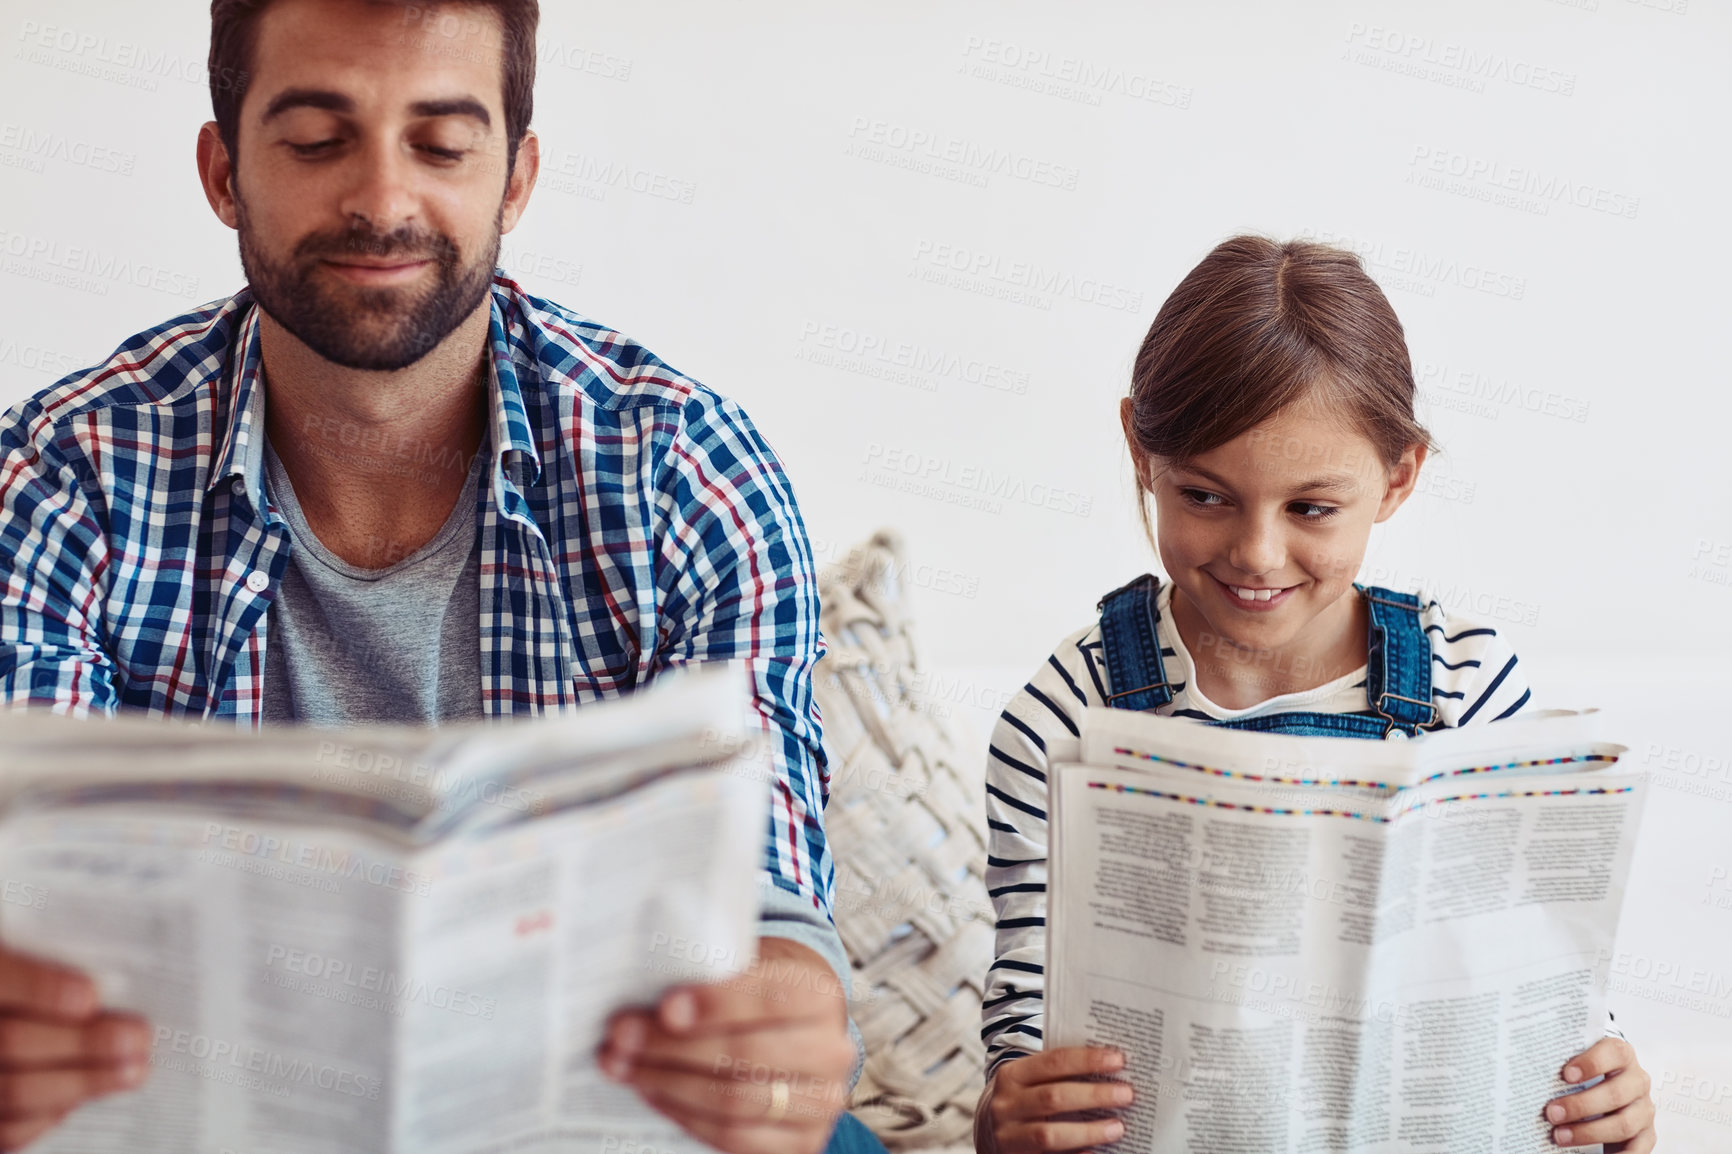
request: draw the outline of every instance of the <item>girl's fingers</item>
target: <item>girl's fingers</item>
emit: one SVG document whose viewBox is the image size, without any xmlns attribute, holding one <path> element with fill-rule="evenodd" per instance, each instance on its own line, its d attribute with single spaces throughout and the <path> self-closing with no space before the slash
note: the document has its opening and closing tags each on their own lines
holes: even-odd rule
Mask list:
<svg viewBox="0 0 1732 1154">
<path fill-rule="evenodd" d="M 1554 1141 L 1560 1146 L 1580 1146 L 1634 1139 L 1639 1135 L 1650 1133 L 1655 1115 L 1655 1108 L 1649 1099 L 1644 1098 L 1595 1121 L 1576 1123 L 1553 1128 Z"/>
<path fill-rule="evenodd" d="M 1124 1108 L 1132 1103 L 1134 1095 L 1129 1084 L 1116 1081 L 1072 1081 L 1043 1083 L 1035 1086 L 1001 1087 L 996 1091 L 990 1107 L 996 1122 L 1001 1125 L 1049 1118 L 1055 1115 L 1091 1110 Z"/>
<path fill-rule="evenodd" d="M 1115 1119 L 1093 1122 L 1057 1122 L 1045 1121 L 1014 1124 L 997 1134 L 1000 1154 L 1044 1154 L 1048 1152 L 1085 1150 L 1117 1141 L 1124 1133 L 1123 1123 Z"/>
<path fill-rule="evenodd" d="M 1633 1048 L 1623 1039 L 1609 1036 L 1603 1038 L 1588 1049 L 1567 1062 L 1562 1072 L 1563 1081 L 1575 1084 L 1636 1065 Z"/>
<path fill-rule="evenodd" d="M 1597 1115 L 1612 1113 L 1648 1096 L 1651 1084 L 1647 1073 L 1638 1066 L 1624 1069 L 1601 1083 L 1584 1091 L 1554 1099 L 1546 1105 L 1545 1116 L 1549 1122 L 1558 1125 Z"/>
<path fill-rule="evenodd" d="M 1007 1062 L 998 1071 L 998 1083 L 1026 1086 L 1055 1081 L 1069 1081 L 1093 1075 L 1115 1073 L 1123 1069 L 1125 1062 L 1123 1053 L 1110 1047 L 1077 1047 L 1060 1048 Z"/>
<path fill-rule="evenodd" d="M 1655 1149 L 1657 1141 L 1656 1132 L 1651 1128 L 1644 1131 L 1628 1142 L 1605 1147 L 1607 1154 L 1650 1154 Z"/>
</svg>

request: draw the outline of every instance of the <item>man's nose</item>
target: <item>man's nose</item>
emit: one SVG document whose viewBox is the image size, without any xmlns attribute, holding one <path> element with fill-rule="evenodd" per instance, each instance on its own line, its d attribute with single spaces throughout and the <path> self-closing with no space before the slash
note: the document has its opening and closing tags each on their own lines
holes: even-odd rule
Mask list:
<svg viewBox="0 0 1732 1154">
<path fill-rule="evenodd" d="M 360 150 L 339 208 L 348 219 L 365 218 L 376 234 L 389 233 L 414 219 L 417 205 L 413 192 L 413 161 L 403 149 L 379 142 L 369 142 Z"/>
</svg>

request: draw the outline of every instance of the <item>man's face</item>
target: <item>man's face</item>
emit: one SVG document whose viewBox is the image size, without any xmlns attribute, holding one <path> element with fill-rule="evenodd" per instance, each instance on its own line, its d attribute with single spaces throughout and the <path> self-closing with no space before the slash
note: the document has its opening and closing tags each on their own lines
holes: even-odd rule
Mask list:
<svg viewBox="0 0 1732 1154">
<path fill-rule="evenodd" d="M 464 9 L 464 28 L 487 24 L 486 34 L 455 38 L 424 29 L 416 7 L 345 0 L 279 0 L 264 13 L 257 30 L 252 80 L 241 109 L 233 187 L 243 267 L 261 306 L 276 321 L 325 359 L 355 369 L 396 370 L 419 361 L 484 301 L 499 249 L 507 171 L 500 28 L 490 9 Z"/>
</svg>

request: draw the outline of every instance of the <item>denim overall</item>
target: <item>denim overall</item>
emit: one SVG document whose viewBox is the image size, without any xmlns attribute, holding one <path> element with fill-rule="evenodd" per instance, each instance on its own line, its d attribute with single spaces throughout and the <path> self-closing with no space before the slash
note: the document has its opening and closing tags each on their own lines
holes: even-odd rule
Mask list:
<svg viewBox="0 0 1732 1154">
<path fill-rule="evenodd" d="M 1418 618 L 1422 607 L 1416 595 L 1356 585 L 1355 589 L 1367 600 L 1370 616 L 1366 687 L 1368 710 L 1347 714 L 1296 711 L 1232 720 L 1210 720 L 1208 724 L 1229 728 L 1288 734 L 1366 738 L 1411 737 L 1440 725 L 1438 711 L 1432 703 L 1431 647 Z M 1166 680 L 1157 632 L 1159 579 L 1147 573 L 1103 597 L 1099 603 L 1101 636 L 1108 677 L 1108 706 L 1145 712 L 1167 704 L 1173 699 L 1173 686 Z"/>
</svg>

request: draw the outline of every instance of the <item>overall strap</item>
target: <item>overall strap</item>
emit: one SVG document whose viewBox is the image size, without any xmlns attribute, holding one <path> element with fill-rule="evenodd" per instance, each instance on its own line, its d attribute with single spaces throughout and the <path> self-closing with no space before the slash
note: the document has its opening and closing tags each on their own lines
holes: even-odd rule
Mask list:
<svg viewBox="0 0 1732 1154">
<path fill-rule="evenodd" d="M 1099 602 L 1101 638 L 1107 671 L 1107 706 L 1144 712 L 1169 703 L 1174 695 L 1165 678 L 1156 624 L 1159 618 L 1156 606 L 1160 586 L 1157 576 L 1145 574 L 1104 596 Z"/>
<path fill-rule="evenodd" d="M 1367 660 L 1366 696 L 1372 709 L 1407 736 L 1439 726 L 1439 714 L 1432 700 L 1431 647 L 1420 621 L 1421 604 L 1417 596 L 1373 586 L 1359 588 L 1369 607 L 1371 621 Z"/>
</svg>

